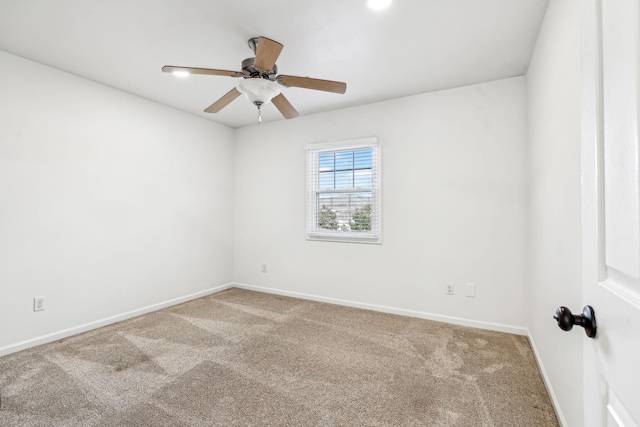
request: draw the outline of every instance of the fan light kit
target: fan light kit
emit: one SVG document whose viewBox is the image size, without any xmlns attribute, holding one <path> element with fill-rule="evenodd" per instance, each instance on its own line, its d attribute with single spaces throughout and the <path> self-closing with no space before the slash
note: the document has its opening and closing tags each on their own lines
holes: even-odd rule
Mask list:
<svg viewBox="0 0 640 427">
<path fill-rule="evenodd" d="M 286 119 L 296 118 L 299 114 L 282 93 L 282 87 L 296 87 L 342 94 L 346 93 L 346 83 L 305 77 L 300 77 L 277 74 L 277 67 L 275 63 L 283 48 L 282 44 L 264 37 L 250 39 L 247 44 L 254 51 L 255 57 L 245 59 L 241 64 L 242 71 L 236 71 L 176 66 L 163 66 L 162 71 L 184 77 L 190 74 L 196 74 L 215 75 L 242 78 L 238 85 L 203 111 L 210 113 L 217 113 L 242 94 L 253 104 L 258 108 L 258 121 L 261 122 L 261 108 L 272 102 Z"/>
<path fill-rule="evenodd" d="M 237 85 L 236 89 L 248 99 L 253 104 L 257 106 L 259 114 L 258 121 L 261 122 L 261 107 L 268 104 L 273 98 L 281 93 L 281 87 L 276 83 L 267 79 L 244 79 Z"/>
</svg>

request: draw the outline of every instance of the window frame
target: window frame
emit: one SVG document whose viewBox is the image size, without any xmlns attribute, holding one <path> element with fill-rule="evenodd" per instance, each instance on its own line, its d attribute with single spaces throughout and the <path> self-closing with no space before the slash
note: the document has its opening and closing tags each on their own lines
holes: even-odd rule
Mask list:
<svg viewBox="0 0 640 427">
<path fill-rule="evenodd" d="M 377 136 L 309 144 L 305 145 L 306 165 L 306 239 L 310 241 L 323 241 L 353 243 L 382 244 L 382 218 L 381 201 L 382 197 L 381 164 L 381 146 L 379 137 Z M 335 193 L 349 193 L 358 192 L 357 189 L 347 189 L 319 190 L 320 179 L 312 175 L 319 172 L 318 160 L 320 153 L 356 150 L 363 148 L 372 148 L 372 165 L 371 172 L 372 176 L 371 199 L 371 220 L 372 230 L 368 232 L 352 232 L 321 230 L 317 230 L 318 216 L 318 205 L 317 198 L 318 194 Z"/>
</svg>

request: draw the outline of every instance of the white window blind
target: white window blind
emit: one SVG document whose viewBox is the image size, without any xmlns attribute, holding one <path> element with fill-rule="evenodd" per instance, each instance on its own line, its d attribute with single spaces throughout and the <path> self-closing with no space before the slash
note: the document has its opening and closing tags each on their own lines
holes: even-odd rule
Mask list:
<svg viewBox="0 0 640 427">
<path fill-rule="evenodd" d="M 310 240 L 354 241 L 373 243 L 380 243 L 381 216 L 380 171 L 380 154 L 378 138 L 367 138 L 328 143 L 311 144 L 306 147 L 307 153 L 307 235 Z"/>
</svg>

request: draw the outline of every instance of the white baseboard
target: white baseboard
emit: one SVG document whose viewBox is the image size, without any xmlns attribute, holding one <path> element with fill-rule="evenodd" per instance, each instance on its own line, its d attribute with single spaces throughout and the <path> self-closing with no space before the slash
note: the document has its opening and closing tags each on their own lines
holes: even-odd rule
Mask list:
<svg viewBox="0 0 640 427">
<path fill-rule="evenodd" d="M 391 307 L 357 302 L 290 291 L 238 283 L 230 283 L 141 308 L 78 326 L 13 344 L 0 348 L 0 357 L 29 348 L 48 343 L 74 335 L 135 317 L 219 292 L 235 287 L 237 288 L 298 298 L 388 313 L 437 321 L 447 323 L 527 336 L 529 341 L 559 422 L 562 427 L 566 427 L 567 424 L 533 338 L 528 328 L 506 325 L 497 323 L 477 321 L 473 320 L 418 311 L 402 309 Z"/>
<path fill-rule="evenodd" d="M 514 326 L 496 323 L 479 321 L 418 311 L 397 308 L 373 304 L 363 303 L 296 292 L 238 283 L 234 283 L 233 287 L 285 296 L 352 307 L 393 314 L 430 320 L 482 329 L 509 333 L 519 335 L 527 336 L 527 329 L 523 327 Z"/>
<path fill-rule="evenodd" d="M 13 344 L 0 348 L 0 356 L 6 355 L 29 348 L 48 343 L 74 335 L 142 315 L 151 312 L 199 298 L 229 289 L 235 285 L 229 283 L 220 286 L 169 300 L 124 313 L 99 320 L 63 330 Z"/>
<path fill-rule="evenodd" d="M 51 342 L 111 324 L 192 300 L 235 287 L 237 288 L 286 296 L 346 306 L 399 315 L 418 318 L 471 327 L 528 336 L 536 353 L 533 342 L 527 328 L 496 323 L 479 321 L 418 311 L 357 302 L 303 293 L 238 283 L 226 284 L 131 311 L 67 329 L 38 337 L 0 348 L 0 356 L 2 356 L 33 347 Z M 542 368 L 545 384 L 549 384 Z M 539 361 L 537 353 L 535 358 Z M 555 397 L 550 390 L 550 395 Z"/>
<path fill-rule="evenodd" d="M 559 402 L 552 386 L 537 348 L 534 340 L 529 330 L 527 328 L 527 335 L 540 371 L 542 375 L 545 386 L 549 395 L 560 426 L 567 427 L 568 425 L 562 412 Z"/>
</svg>

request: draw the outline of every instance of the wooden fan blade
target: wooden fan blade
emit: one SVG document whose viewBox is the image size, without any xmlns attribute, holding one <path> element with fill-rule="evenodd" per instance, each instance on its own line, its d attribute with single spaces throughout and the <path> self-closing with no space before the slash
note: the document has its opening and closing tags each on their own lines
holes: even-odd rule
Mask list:
<svg viewBox="0 0 640 427">
<path fill-rule="evenodd" d="M 283 48 L 283 45 L 273 40 L 263 37 L 259 37 L 258 42 L 255 60 L 254 61 L 254 66 L 264 71 L 270 71 L 273 67 Z"/>
<path fill-rule="evenodd" d="M 297 87 L 343 94 L 346 92 L 346 83 L 341 82 L 317 79 L 306 77 L 289 76 L 285 75 L 279 75 L 277 78 L 277 82 L 285 86 L 292 87 Z"/>
<path fill-rule="evenodd" d="M 204 111 L 208 113 L 217 113 L 234 100 L 242 94 L 235 88 L 234 88 L 219 99 L 206 109 Z"/>
<path fill-rule="evenodd" d="M 201 68 L 188 67 L 176 66 L 166 66 L 162 67 L 162 72 L 171 73 L 176 71 L 179 72 L 186 72 L 190 74 L 196 74 L 213 75 L 234 77 L 238 77 L 242 76 L 242 73 L 237 71 L 224 70 Z"/>
<path fill-rule="evenodd" d="M 282 93 L 272 99 L 272 102 L 280 112 L 286 119 L 292 119 L 298 117 L 299 113 L 295 109 L 289 102 L 285 96 Z"/>
</svg>

